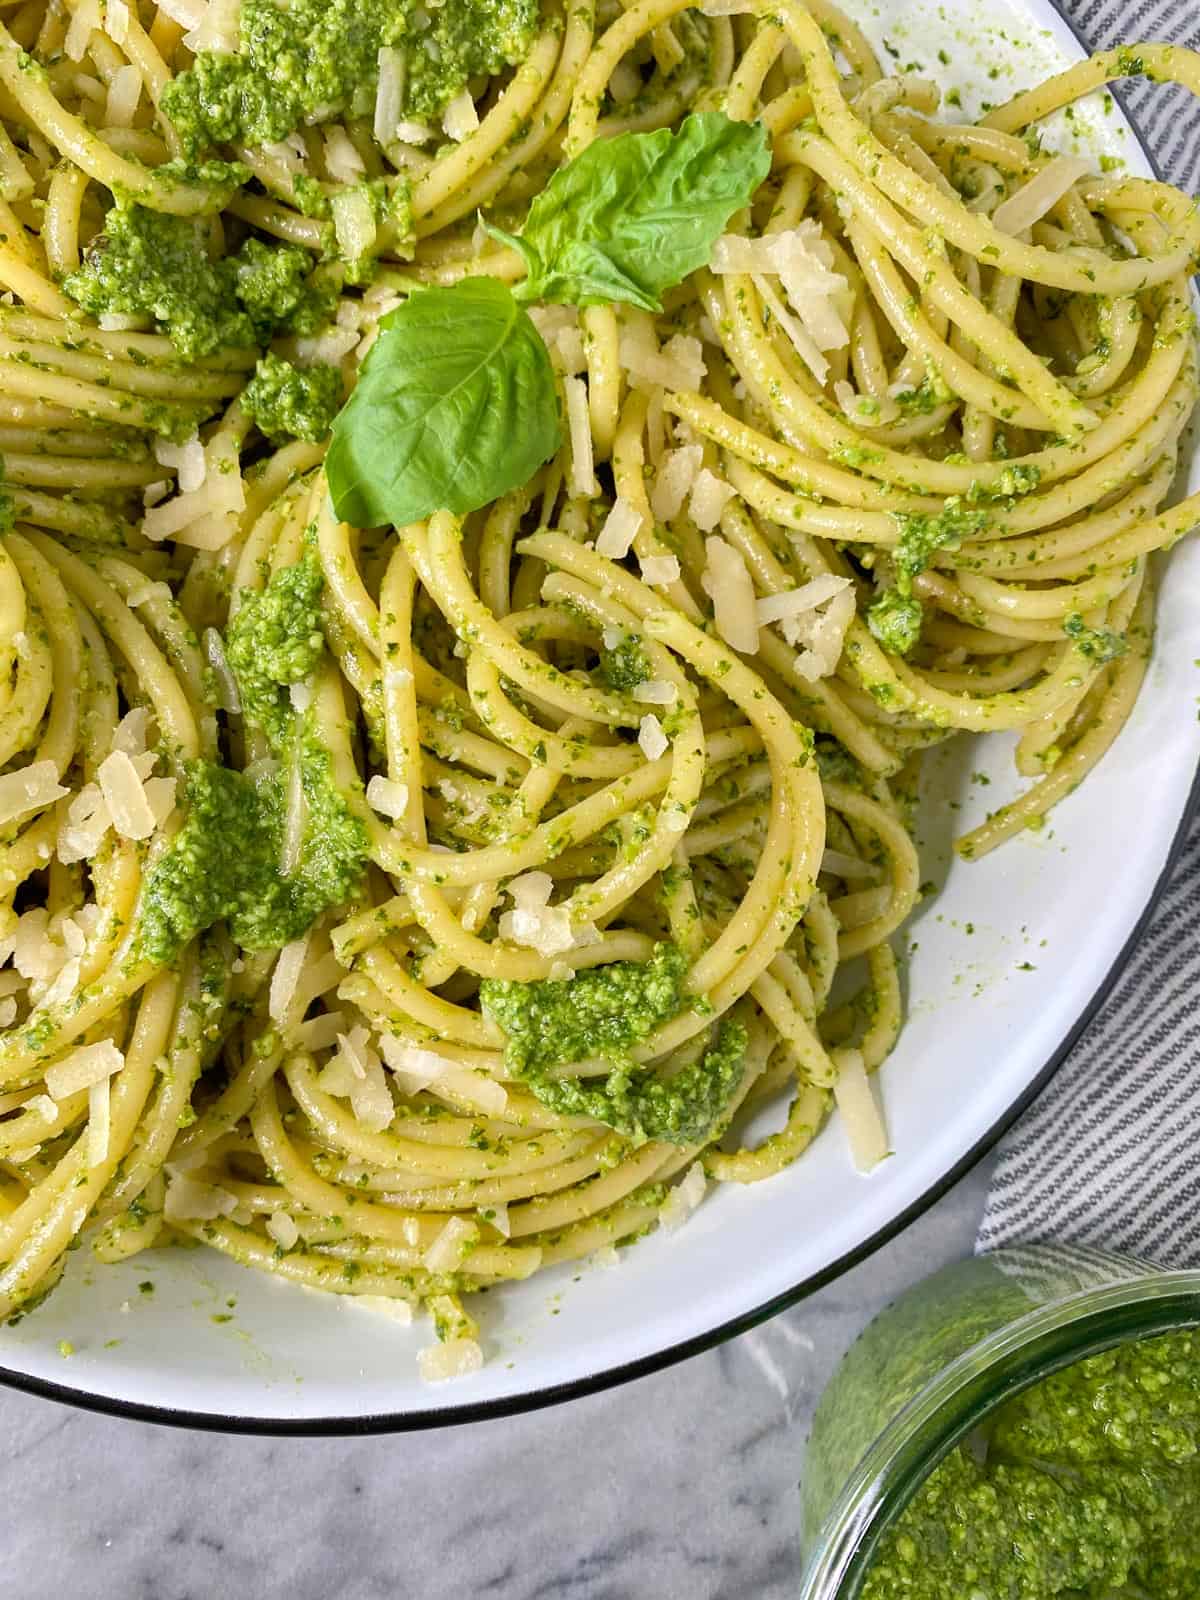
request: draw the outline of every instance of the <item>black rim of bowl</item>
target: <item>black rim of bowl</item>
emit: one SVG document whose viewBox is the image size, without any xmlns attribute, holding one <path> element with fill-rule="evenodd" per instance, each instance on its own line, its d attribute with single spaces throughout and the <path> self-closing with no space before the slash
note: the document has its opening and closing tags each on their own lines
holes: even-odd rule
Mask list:
<svg viewBox="0 0 1200 1600">
<path fill-rule="evenodd" d="M 506 1397 L 436 1409 L 346 1417 L 335 1416 L 292 1420 L 194 1411 L 120 1399 L 66 1386 L 0 1366 L 0 1385 L 77 1408 L 125 1419 L 214 1432 L 279 1436 L 347 1436 L 410 1432 L 489 1420 L 553 1406 L 634 1381 L 712 1349 L 789 1309 L 860 1263 L 897 1236 L 938 1201 L 987 1154 L 1048 1085 L 1097 1013 L 1127 964 L 1163 894 L 1200 806 L 1200 769 L 1194 777 L 1162 869 L 1144 907 L 1114 962 L 1051 1057 L 1009 1107 L 948 1171 L 889 1222 L 827 1266 L 761 1304 L 710 1329 L 641 1358 L 571 1380 Z M 1122 99 L 1122 110 L 1141 152 L 1156 177 L 1166 182 L 1160 166 Z M 1054 0 L 1042 0 L 1086 55 L 1091 49 Z"/>
</svg>

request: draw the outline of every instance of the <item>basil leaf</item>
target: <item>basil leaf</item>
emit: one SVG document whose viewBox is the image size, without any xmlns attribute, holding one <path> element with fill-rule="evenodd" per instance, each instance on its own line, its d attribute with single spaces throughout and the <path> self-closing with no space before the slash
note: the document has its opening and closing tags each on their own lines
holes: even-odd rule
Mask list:
<svg viewBox="0 0 1200 1600">
<path fill-rule="evenodd" d="M 677 132 L 632 133 L 593 143 L 558 173 L 534 201 L 520 237 L 489 227 L 493 236 L 517 250 L 525 260 L 528 276 L 515 290 L 517 299 L 584 305 L 623 301 L 653 312 L 661 309 L 659 294 L 708 262 L 715 242 L 733 214 L 747 204 L 771 167 L 767 133 L 760 123 L 734 122 L 720 112 L 688 115 Z"/>
<path fill-rule="evenodd" d="M 335 420 L 325 465 L 335 515 L 356 526 L 407 525 L 443 508 L 459 515 L 483 507 L 524 482 L 560 447 L 559 409 L 548 352 L 531 320 L 505 283 L 477 276 L 448 287 L 422 290 L 381 319 L 379 336 L 369 352 L 352 397 Z"/>
</svg>

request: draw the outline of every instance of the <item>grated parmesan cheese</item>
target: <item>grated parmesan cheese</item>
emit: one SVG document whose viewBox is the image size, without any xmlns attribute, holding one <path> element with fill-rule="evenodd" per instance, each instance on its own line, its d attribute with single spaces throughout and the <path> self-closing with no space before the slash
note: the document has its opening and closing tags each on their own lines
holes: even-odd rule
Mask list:
<svg viewBox="0 0 1200 1600">
<path fill-rule="evenodd" d="M 673 1232 L 684 1224 L 703 1199 L 707 1188 L 707 1182 L 702 1164 L 697 1161 L 691 1165 L 681 1181 L 671 1189 L 659 1213 L 659 1226 L 665 1232 Z"/>
<path fill-rule="evenodd" d="M 109 82 L 104 116 L 105 126 L 127 128 L 132 127 L 141 95 L 142 83 L 141 75 L 136 66 L 130 64 L 117 69 Z"/>
<path fill-rule="evenodd" d="M 665 453 L 651 493 L 651 508 L 657 521 L 669 523 L 677 517 L 685 500 L 692 490 L 703 462 L 703 449 L 698 445 L 688 445 Z"/>
<path fill-rule="evenodd" d="M 207 1221 L 230 1215 L 237 1209 L 237 1198 L 225 1189 L 190 1177 L 180 1171 L 169 1171 L 164 1201 L 164 1214 L 168 1222 Z"/>
<path fill-rule="evenodd" d="M 371 199 L 365 188 L 357 187 L 335 194 L 330 201 L 330 210 L 339 251 L 344 259 L 354 261 L 368 254 L 374 246 L 377 235 L 377 226 Z"/>
<path fill-rule="evenodd" d="M 553 890 L 553 880 L 548 873 L 534 870 L 521 875 L 511 880 L 506 888 L 516 905 L 522 908 L 537 908 L 547 905 Z"/>
<path fill-rule="evenodd" d="M 121 1070 L 125 1064 L 125 1056 L 110 1039 L 73 1049 L 46 1070 L 45 1077 L 46 1089 L 52 1099 L 59 1102 L 70 1095 L 91 1087 Z"/>
<path fill-rule="evenodd" d="M 851 586 L 851 579 L 830 574 L 820 576 L 799 587 L 761 598 L 756 603 L 756 613 L 759 625 L 766 625 L 813 611 Z"/>
<path fill-rule="evenodd" d="M 665 679 L 651 679 L 636 685 L 633 689 L 633 699 L 646 704 L 666 706 L 674 705 L 678 697 L 676 686 Z"/>
<path fill-rule="evenodd" d="M 285 1212 L 275 1212 L 266 1221 L 266 1232 L 282 1250 L 288 1251 L 295 1247 L 299 1239 L 299 1229 L 293 1217 Z"/>
<path fill-rule="evenodd" d="M 644 755 L 651 761 L 657 760 L 666 753 L 671 746 L 656 715 L 649 713 L 642 718 L 639 726 L 638 743 Z"/>
<path fill-rule="evenodd" d="M 379 1043 L 383 1056 L 405 1094 L 412 1096 L 436 1084 L 477 1106 L 489 1115 L 502 1115 L 507 1108 L 508 1098 L 504 1086 L 484 1074 L 461 1067 L 457 1063 L 434 1052 L 408 1043 L 391 1035 L 384 1035 Z"/>
<path fill-rule="evenodd" d="M 374 810 L 394 820 L 405 816 L 409 801 L 409 790 L 408 785 L 377 774 L 372 776 L 366 788 L 365 794 L 368 803 Z"/>
<path fill-rule="evenodd" d="M 706 468 L 702 468 L 696 476 L 691 491 L 689 510 L 692 519 L 700 530 L 707 533 L 716 528 L 727 505 L 737 494 L 734 488 Z"/>
<path fill-rule="evenodd" d="M 309 939 L 307 934 L 284 945 L 280 951 L 272 973 L 268 994 L 268 1015 L 272 1021 L 278 1023 L 285 1020 L 289 1007 L 296 992 L 307 956 Z"/>
<path fill-rule="evenodd" d="M 715 622 L 719 635 L 734 649 L 747 654 L 757 653 L 758 647 L 758 624 L 753 582 L 741 552 L 719 536 L 709 536 L 705 542 L 707 565 L 701 579 L 702 587 L 713 601 Z"/>
<path fill-rule="evenodd" d="M 195 548 L 222 548 L 236 529 L 231 517 L 245 510 L 245 491 L 240 471 L 236 469 L 212 471 L 209 462 L 203 484 L 196 490 L 183 492 L 161 504 L 148 510 L 143 520 L 142 531 L 151 541 L 160 542 L 169 537 Z"/>
<path fill-rule="evenodd" d="M 151 712 L 149 706 L 139 706 L 131 709 L 117 724 L 111 739 L 111 750 L 124 752 L 135 760 L 147 752 L 151 735 Z"/>
<path fill-rule="evenodd" d="M 451 1216 L 422 1256 L 422 1266 L 432 1273 L 449 1273 L 457 1269 L 471 1247 L 479 1242 L 479 1232 L 475 1224 L 460 1216 Z"/>
<path fill-rule="evenodd" d="M 632 388 L 651 386 L 696 393 L 703 382 L 706 372 L 702 346 L 699 340 L 685 335 L 674 335 L 660 351 L 657 347 L 652 334 L 648 338 L 639 330 L 622 330 L 618 347 L 619 359 Z"/>
<path fill-rule="evenodd" d="M 335 327 L 324 330 L 316 336 L 297 338 L 295 344 L 298 362 L 302 365 L 328 364 L 337 365 L 354 349 L 359 340 L 358 330 L 345 327 Z"/>
<path fill-rule="evenodd" d="M 81 61 L 87 53 L 92 32 L 101 30 L 102 23 L 100 0 L 79 0 L 72 14 L 63 45 L 63 50 L 68 59 L 75 62 Z"/>
<path fill-rule="evenodd" d="M 834 1099 L 842 1118 L 855 1167 L 861 1174 L 869 1172 L 889 1155 L 888 1137 L 881 1113 L 876 1103 L 866 1071 L 861 1052 L 855 1049 L 844 1049 L 836 1053 L 839 1071 L 833 1086 Z"/>
<path fill-rule="evenodd" d="M 516 909 L 502 914 L 498 921 L 498 930 L 501 938 L 515 944 L 534 949 L 544 956 L 552 956 L 573 948 L 576 942 L 568 910 L 565 906 L 552 907 L 548 904 L 554 881 L 545 872 L 530 872 L 512 880 L 508 887 Z"/>
<path fill-rule="evenodd" d="M 326 166 L 332 178 L 338 181 L 350 184 L 356 184 L 365 173 L 365 164 L 362 156 L 342 126 L 334 125 L 324 132 L 324 154 Z"/>
<path fill-rule="evenodd" d="M 782 329 L 795 350 L 819 384 L 823 386 L 828 378 L 829 364 L 806 329 L 785 307 L 779 295 L 763 275 L 755 275 L 753 279 L 756 288 L 775 321 Z"/>
<path fill-rule="evenodd" d="M 853 298 L 846 278 L 833 270 L 835 256 L 816 219 L 806 218 L 795 228 L 753 238 L 727 234 L 716 242 L 711 267 L 716 274 L 745 273 L 752 275 L 758 290 L 820 384 L 825 383 L 829 367 L 821 352 L 845 347 L 849 341 L 849 319 Z M 764 280 L 777 276 L 799 323 L 789 316 L 771 285 Z"/>
<path fill-rule="evenodd" d="M 71 999 L 78 987 L 81 973 L 81 962 L 79 956 L 68 956 L 63 962 L 52 982 L 41 997 L 40 1004 L 49 1008 L 61 1006 Z"/>
<path fill-rule="evenodd" d="M 6 824 L 45 807 L 66 796 L 70 791 L 58 782 L 58 770 L 54 761 L 48 759 L 34 762 L 24 767 L 0 776 L 0 824 Z"/>
<path fill-rule="evenodd" d="M 1088 163 L 1080 158 L 1060 155 L 1053 159 L 997 207 L 991 218 L 993 225 L 1003 233 L 1018 234 L 1029 228 L 1049 212 L 1090 169 Z"/>
<path fill-rule="evenodd" d="M 115 832 L 121 837 L 135 840 L 149 837 L 156 825 L 154 812 L 147 797 L 143 782 L 130 756 L 122 750 L 114 750 L 99 766 L 97 777 Z"/>
<path fill-rule="evenodd" d="M 395 1118 L 395 1105 L 384 1074 L 380 1057 L 370 1045 L 370 1036 L 366 1028 L 359 1025 L 348 1034 L 338 1035 L 339 1050 L 348 1061 L 354 1078 L 349 1096 L 354 1116 L 372 1132 L 382 1132 Z"/>
<path fill-rule="evenodd" d="M 240 46 L 240 0 L 209 0 L 203 8 L 199 23 L 184 36 L 183 44 L 196 55 L 202 51 L 235 54 Z"/>
<path fill-rule="evenodd" d="M 472 96 L 469 91 L 464 90 L 447 105 L 442 117 L 442 127 L 447 136 L 456 143 L 461 143 L 479 127 L 479 116 Z"/>
<path fill-rule="evenodd" d="M 786 641 L 800 652 L 796 660 L 796 668 L 809 682 L 830 675 L 836 670 L 844 645 L 846 633 L 855 615 L 855 597 L 851 581 L 828 573 L 794 590 L 760 599 L 756 608 L 759 622 L 766 625 L 777 621 Z"/>
<path fill-rule="evenodd" d="M 25 979 L 39 983 L 48 983 L 60 970 L 66 959 L 66 950 L 49 937 L 48 914 L 44 907 L 36 907 L 17 918 L 13 939 L 12 960 L 18 974 Z"/>
<path fill-rule="evenodd" d="M 533 950 L 546 958 L 574 948 L 575 940 L 568 909 L 564 906 L 547 908 L 518 907 L 512 911 L 503 913 L 498 920 L 499 937 L 504 941 Z"/>
<path fill-rule="evenodd" d="M 340 1011 L 323 1013 L 300 1024 L 294 1031 L 293 1035 L 297 1048 L 313 1053 L 335 1045 L 338 1034 L 346 1030 L 346 1016 Z"/>
<path fill-rule="evenodd" d="M 403 50 L 393 47 L 381 47 L 378 52 L 378 84 L 375 101 L 373 130 L 376 141 L 384 148 L 395 139 L 402 120 L 407 72 L 407 59 Z"/>
<path fill-rule="evenodd" d="M 594 461 L 587 385 L 583 379 L 576 377 L 565 377 L 564 384 L 570 443 L 569 493 L 574 497 L 590 498 L 599 493 L 594 471 Z"/>
<path fill-rule="evenodd" d="M 681 576 L 681 568 L 678 558 L 672 555 L 648 557 L 640 560 L 641 577 L 647 584 L 657 587 L 664 587 L 679 580 Z"/>
<path fill-rule="evenodd" d="M 87 1163 L 90 1170 L 102 1165 L 108 1157 L 110 1142 L 111 1118 L 110 1079 L 106 1077 L 90 1086 L 87 1132 Z"/>
<path fill-rule="evenodd" d="M 104 30 L 116 45 L 123 45 L 128 35 L 130 12 L 126 0 L 105 0 L 103 19 Z"/>
<path fill-rule="evenodd" d="M 483 1363 L 482 1350 L 477 1340 L 467 1338 L 458 1338 L 423 1348 L 418 1353 L 418 1370 L 423 1381 L 430 1383 L 440 1382 L 467 1375 L 481 1370 Z"/>
<path fill-rule="evenodd" d="M 410 1303 L 404 1300 L 385 1295 L 373 1294 L 364 1294 L 360 1295 L 348 1294 L 340 1297 L 343 1303 L 351 1307 L 366 1311 L 374 1315 L 385 1317 L 400 1325 L 411 1325 L 413 1318 L 412 1307 Z"/>
<path fill-rule="evenodd" d="M 551 349 L 551 356 L 559 370 L 567 375 L 574 375 L 584 371 L 587 366 L 587 358 L 581 331 L 577 326 L 569 326 L 560 329 L 554 339 Z"/>
<path fill-rule="evenodd" d="M 400 143 L 419 147 L 431 141 L 434 137 L 434 131 L 423 123 L 413 120 L 401 120 L 396 127 L 395 137 Z"/>
<path fill-rule="evenodd" d="M 618 496 L 598 534 L 595 545 L 596 553 L 611 559 L 618 560 L 626 556 L 644 521 L 642 514 L 632 502 L 622 496 Z"/>
</svg>

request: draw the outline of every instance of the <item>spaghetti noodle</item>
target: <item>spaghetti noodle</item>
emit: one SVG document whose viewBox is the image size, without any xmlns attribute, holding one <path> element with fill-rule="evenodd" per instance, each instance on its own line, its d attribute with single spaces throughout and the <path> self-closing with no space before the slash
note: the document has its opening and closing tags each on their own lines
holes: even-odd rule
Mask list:
<svg viewBox="0 0 1200 1600">
<path fill-rule="evenodd" d="M 0 30 L 0 441 L 11 526 L 0 545 L 0 1021 L 0 1317 L 26 1312 L 53 1285 L 82 1233 L 105 1262 L 187 1235 L 292 1283 L 431 1311 L 441 1340 L 421 1357 L 429 1378 L 469 1370 L 481 1358 L 469 1293 L 682 1221 L 710 1181 L 750 1182 L 780 1172 L 836 1110 L 864 1167 L 887 1151 L 869 1084 L 902 1025 L 893 935 L 920 894 L 910 820 L 922 751 L 955 734 L 1014 729 L 1025 791 L 957 844 L 971 858 L 1037 822 L 1098 764 L 1138 696 L 1153 636 L 1152 558 L 1192 528 L 1196 500 L 1164 509 L 1198 382 L 1188 289 L 1200 224 L 1176 190 L 1043 151 L 1037 125 L 1111 78 L 1141 72 L 1200 91 L 1198 58 L 1154 44 L 1095 56 L 970 124 L 939 119 L 935 85 L 884 73 L 861 32 L 823 0 L 518 3 L 332 5 L 289 56 L 287 8 L 259 0 L 3 0 Z M 476 306 L 533 301 L 520 358 L 556 398 L 544 449 L 528 412 L 508 444 L 543 461 L 503 491 L 393 527 L 343 522 L 333 450 L 370 397 L 395 314 L 481 280 Z M 742 138 L 730 124 L 761 128 L 762 168 L 676 283 L 664 276 L 676 239 L 657 239 L 662 291 L 583 292 L 597 271 L 637 275 L 596 236 L 567 272 L 536 255 L 549 186 L 618 150 L 669 155 L 671 138 Z M 787 1095 L 783 1126 L 748 1143 L 753 1113 Z M 484 409 L 471 418 L 454 483 L 471 480 Z"/>
</svg>

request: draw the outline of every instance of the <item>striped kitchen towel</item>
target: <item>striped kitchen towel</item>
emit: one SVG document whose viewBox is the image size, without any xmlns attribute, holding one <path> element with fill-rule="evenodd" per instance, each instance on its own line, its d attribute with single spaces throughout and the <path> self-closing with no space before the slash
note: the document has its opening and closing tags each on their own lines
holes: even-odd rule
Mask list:
<svg viewBox="0 0 1200 1600">
<path fill-rule="evenodd" d="M 1002 1143 L 977 1241 L 978 1250 L 1042 1238 L 1107 1246 L 1175 1266 L 1200 1265 L 1200 822 L 1198 818 L 1141 941 L 1105 1004 L 1042 1096 Z M 1170 41 L 1200 48 L 1200 7 L 1195 0 L 1068 0 L 1060 7 L 1089 49 L 1121 42 Z M 1181 91 L 1137 82 L 1118 89 L 1118 95 L 1168 179 L 1195 194 L 1200 183 L 1200 104 Z"/>
</svg>

